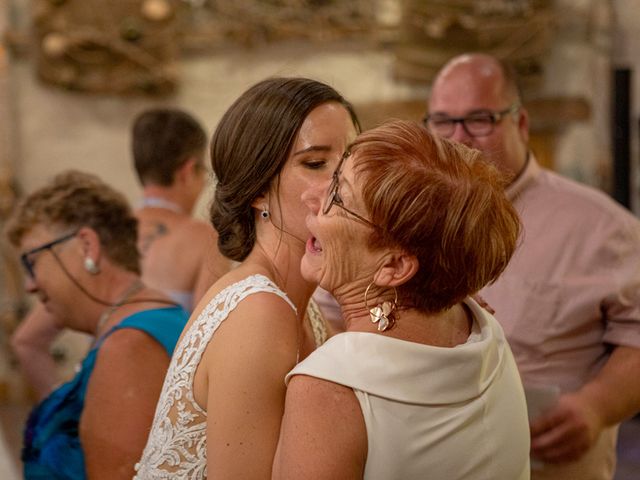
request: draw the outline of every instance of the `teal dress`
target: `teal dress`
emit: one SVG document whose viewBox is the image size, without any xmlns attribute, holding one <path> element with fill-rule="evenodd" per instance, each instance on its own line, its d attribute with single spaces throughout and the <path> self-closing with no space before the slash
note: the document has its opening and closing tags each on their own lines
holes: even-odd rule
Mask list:
<svg viewBox="0 0 640 480">
<path fill-rule="evenodd" d="M 124 319 L 99 340 L 92 348 L 83 361 L 80 370 L 72 380 L 56 389 L 31 412 L 25 430 L 22 457 L 24 464 L 24 476 L 26 480 L 46 479 L 73 480 L 86 478 L 83 452 L 79 437 L 79 422 L 83 409 L 87 386 L 93 370 L 99 348 L 107 337 L 115 331 L 124 328 L 133 328 L 146 332 L 162 345 L 170 357 L 190 314 L 180 307 L 172 307 L 141 311 Z"/>
</svg>

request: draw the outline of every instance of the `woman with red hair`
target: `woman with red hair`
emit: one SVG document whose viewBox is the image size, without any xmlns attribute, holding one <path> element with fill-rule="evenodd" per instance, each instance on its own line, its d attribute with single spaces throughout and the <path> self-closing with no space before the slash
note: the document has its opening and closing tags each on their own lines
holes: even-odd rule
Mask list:
<svg viewBox="0 0 640 480">
<path fill-rule="evenodd" d="M 480 152 L 434 137 L 423 126 L 408 122 L 394 122 L 359 135 L 336 170 L 329 188 L 310 188 L 302 196 L 310 210 L 306 224 L 311 233 L 301 265 L 302 276 L 333 293 L 341 306 L 347 332 L 336 335 L 289 372 L 286 405 L 274 467 L 274 478 L 404 479 L 469 479 L 518 480 L 529 479 L 529 434 L 524 394 L 513 357 L 498 322 L 470 297 L 501 274 L 515 249 L 520 220 L 503 193 L 504 182 L 498 171 L 482 160 Z"/>
</svg>

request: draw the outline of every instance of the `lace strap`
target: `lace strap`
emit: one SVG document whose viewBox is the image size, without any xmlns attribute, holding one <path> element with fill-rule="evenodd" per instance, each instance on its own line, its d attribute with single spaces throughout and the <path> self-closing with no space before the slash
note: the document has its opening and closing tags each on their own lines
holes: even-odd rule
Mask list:
<svg viewBox="0 0 640 480">
<path fill-rule="evenodd" d="M 231 287 L 240 286 L 240 290 L 242 291 L 242 299 L 251 294 L 263 292 L 275 294 L 287 302 L 294 312 L 297 314 L 297 308 L 284 292 L 271 280 L 265 276 L 260 274 L 256 274 L 246 278 L 246 279 L 231 286 Z"/>
<path fill-rule="evenodd" d="M 309 323 L 311 327 L 315 344 L 316 348 L 325 343 L 328 337 L 328 330 L 326 321 L 317 303 L 311 298 L 307 307 L 305 318 Z"/>
</svg>

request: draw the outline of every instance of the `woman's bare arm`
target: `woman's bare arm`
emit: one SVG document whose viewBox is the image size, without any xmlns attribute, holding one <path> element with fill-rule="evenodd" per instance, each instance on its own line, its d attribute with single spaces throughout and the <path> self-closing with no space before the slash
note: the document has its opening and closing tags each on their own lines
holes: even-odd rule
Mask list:
<svg viewBox="0 0 640 480">
<path fill-rule="evenodd" d="M 274 454 L 277 444 L 285 397 L 284 375 L 295 365 L 298 346 L 298 320 L 290 306 L 277 296 L 265 293 L 252 295 L 243 301 L 221 325 L 203 358 L 208 385 L 207 396 L 207 460 L 210 477 L 218 479 L 238 479 L 249 480 L 270 478 Z"/>
<path fill-rule="evenodd" d="M 362 480 L 367 456 L 367 433 L 359 403 L 352 389 L 318 378 L 301 375 L 295 375 L 290 381 L 286 396 L 286 404 L 277 451 L 274 462 L 272 479 L 277 480 L 292 480 L 296 479 L 315 480 Z"/>
<path fill-rule="evenodd" d="M 145 445 L 170 359 L 163 347 L 145 333 L 134 329 L 123 329 L 112 334 L 101 348 L 87 390 L 84 408 L 80 423 L 80 435 L 85 457 L 86 471 L 89 479 L 131 479 L 134 474 L 134 465 L 140 458 Z"/>
</svg>

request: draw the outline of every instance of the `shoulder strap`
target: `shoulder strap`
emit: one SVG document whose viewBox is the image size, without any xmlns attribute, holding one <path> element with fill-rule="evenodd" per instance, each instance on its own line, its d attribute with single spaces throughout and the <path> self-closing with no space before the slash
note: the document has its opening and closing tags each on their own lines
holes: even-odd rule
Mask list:
<svg viewBox="0 0 640 480">
<path fill-rule="evenodd" d="M 265 292 L 271 293 L 277 295 L 287 302 L 297 315 L 297 309 L 293 303 L 286 294 L 286 293 L 279 288 L 274 282 L 264 275 L 256 274 L 248 277 L 243 280 L 236 283 L 227 288 L 235 288 L 242 292 L 244 297 L 254 293 Z"/>
<path fill-rule="evenodd" d="M 167 308 L 162 308 L 146 310 L 135 313 L 124 319 L 117 325 L 110 330 L 100 341 L 102 343 L 107 336 L 116 331 L 125 328 L 133 328 L 143 331 L 148 334 L 163 346 L 169 356 L 171 356 L 178 340 L 189 318 L 189 314 L 182 307 L 171 307 Z"/>
</svg>

